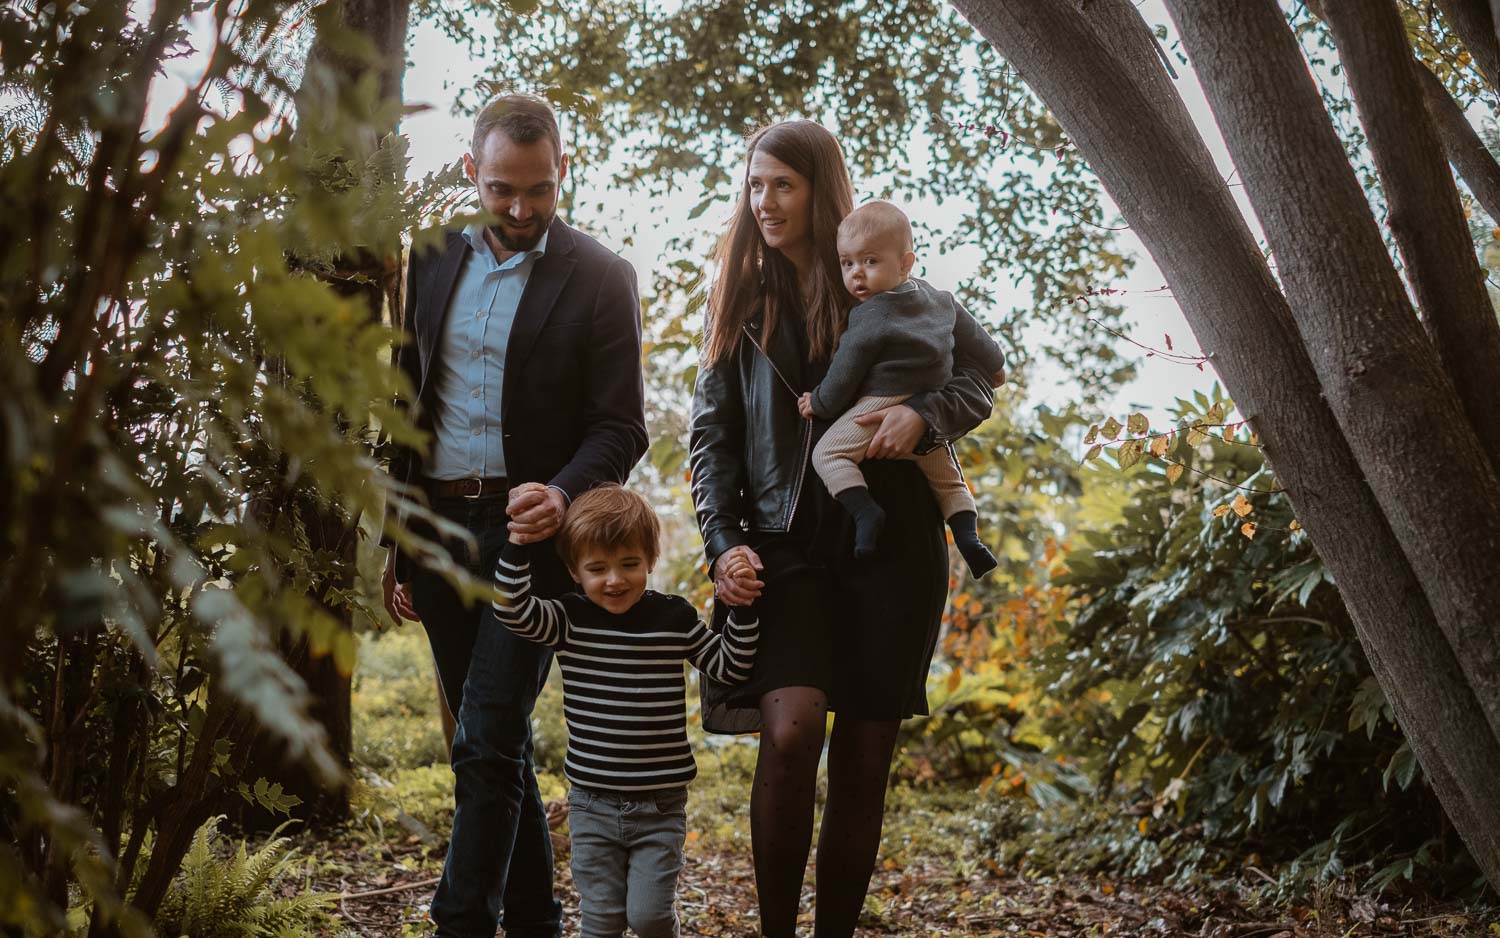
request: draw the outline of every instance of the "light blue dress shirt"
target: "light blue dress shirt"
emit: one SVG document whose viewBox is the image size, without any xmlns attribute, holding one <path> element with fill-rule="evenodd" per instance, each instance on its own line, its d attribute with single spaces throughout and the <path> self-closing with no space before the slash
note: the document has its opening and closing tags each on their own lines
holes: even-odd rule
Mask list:
<svg viewBox="0 0 1500 938">
<path fill-rule="evenodd" d="M 439 480 L 506 476 L 501 419 L 502 388 L 508 340 L 521 297 L 537 258 L 545 253 L 548 238 L 546 232 L 531 250 L 516 254 L 501 264 L 484 239 L 484 227 L 476 222 L 462 232 L 472 249 L 456 284 L 441 336 L 436 380 L 435 444 L 427 475 Z"/>
</svg>

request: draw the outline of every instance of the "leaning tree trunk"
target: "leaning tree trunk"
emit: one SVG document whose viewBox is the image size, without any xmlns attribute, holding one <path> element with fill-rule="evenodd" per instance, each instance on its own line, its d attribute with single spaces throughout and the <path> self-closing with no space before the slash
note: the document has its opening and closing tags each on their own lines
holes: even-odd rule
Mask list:
<svg viewBox="0 0 1500 938">
<path fill-rule="evenodd" d="M 1267 456 L 1316 546 L 1335 576 L 1376 673 L 1445 809 L 1491 882 L 1500 886 L 1500 802 L 1493 797 L 1493 780 L 1500 771 L 1500 746 L 1389 524 L 1377 503 L 1326 401 L 1289 309 L 1185 110 L 1138 30 L 1120 27 L 1138 15 L 1126 0 L 1094 0 L 1082 14 L 1061 0 L 955 0 L 955 5 L 1041 97 L 1090 164 L 1162 270 L 1194 333 L 1262 439 Z"/>
<path fill-rule="evenodd" d="M 1500 468 L 1500 407 L 1495 407 L 1494 379 L 1500 367 L 1500 322 L 1490 301 L 1459 198 L 1420 87 L 1417 68 L 1395 0 L 1322 0 L 1323 15 L 1331 28 L 1384 190 L 1388 208 L 1386 220 L 1405 263 L 1406 274 L 1444 371 L 1451 377 L 1465 413 L 1487 455 L 1492 472 Z"/>
<path fill-rule="evenodd" d="M 1500 517 L 1500 481 L 1417 319 L 1295 39 L 1275 0 L 1166 1 L 1277 261 L 1280 278 L 1324 394 L 1488 718 L 1491 732 L 1500 735 L 1500 646 L 1494 627 L 1500 620 L 1500 526 L 1473 523 L 1475 518 Z"/>
<path fill-rule="evenodd" d="M 1420 65 L 1417 72 L 1419 82 L 1422 86 L 1428 110 L 1432 117 L 1448 158 L 1483 209 L 1496 224 L 1500 224 L 1500 165 L 1468 121 L 1462 108 L 1438 78 L 1424 65 Z"/>
<path fill-rule="evenodd" d="M 373 70 L 381 104 L 401 101 L 410 0 L 335 0 L 318 15 L 317 29 L 297 103 L 298 131 L 332 121 L 340 104 L 337 89 L 354 89 Z M 352 675 L 339 667 L 332 654 L 316 654 L 304 637 L 283 645 L 288 661 L 307 685 L 313 701 L 311 715 L 325 726 L 330 751 L 347 770 L 352 760 Z M 332 271 L 319 275 L 337 292 L 360 303 L 371 321 L 380 322 L 387 311 L 400 309 L 395 300 L 400 281 L 399 244 L 374 245 L 336 258 Z M 281 784 L 285 793 L 302 799 L 307 817 L 332 821 L 348 814 L 348 785 L 330 788 L 313 768 L 284 759 L 276 741 L 261 734 L 246 771 L 247 778 L 265 777 Z M 352 589 L 356 558 L 358 519 L 343 519 L 335 508 L 303 505 L 301 510 L 311 551 L 339 558 L 342 580 L 323 584 L 323 590 Z M 389 127 L 375 129 L 356 144 L 363 152 L 340 156 L 361 160 L 379 147 L 382 137 L 399 129 L 394 122 Z M 270 827 L 277 821 L 272 813 L 252 807 L 243 814 L 250 827 Z M 351 52 L 350 33 L 365 40 L 374 58 Z M 339 609 L 328 609 L 343 619 L 343 628 L 353 629 L 352 617 Z"/>
<path fill-rule="evenodd" d="M 1500 44 L 1497 40 L 1496 23 L 1488 0 L 1437 0 L 1437 4 L 1449 26 L 1465 46 L 1480 73 L 1492 89 L 1500 89 Z"/>
</svg>

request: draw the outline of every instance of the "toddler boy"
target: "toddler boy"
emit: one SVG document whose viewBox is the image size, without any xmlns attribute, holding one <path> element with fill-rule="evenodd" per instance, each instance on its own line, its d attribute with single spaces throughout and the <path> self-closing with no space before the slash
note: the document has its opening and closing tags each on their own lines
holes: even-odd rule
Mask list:
<svg viewBox="0 0 1500 938">
<path fill-rule="evenodd" d="M 759 625 L 750 608 L 734 608 L 722 634 L 709 630 L 686 599 L 645 589 L 659 551 L 659 521 L 645 498 L 618 485 L 604 485 L 587 491 L 573 502 L 556 537 L 558 551 L 581 590 L 552 601 L 532 595 L 527 550 L 514 533 L 502 549 L 495 574 L 500 598 L 492 605 L 497 620 L 520 636 L 553 647 L 562 672 L 569 739 L 564 772 L 570 783 L 571 869 L 580 896 L 583 938 L 619 938 L 628 925 L 640 938 L 678 936 L 674 888 L 684 860 L 686 787 L 697 771 L 686 733 L 684 659 L 721 682 L 738 682 L 750 677 L 756 650 Z M 512 490 L 512 502 L 527 488 Z"/>
<path fill-rule="evenodd" d="M 952 379 L 955 330 L 978 334 L 979 340 L 965 343 L 990 375 L 1002 376 L 1005 362 L 997 345 L 950 294 L 909 276 L 915 260 L 910 222 L 903 212 L 888 202 L 876 201 L 862 205 L 845 218 L 838 231 L 837 247 L 844 285 L 857 300 L 822 383 L 798 400 L 802 416 L 834 420 L 813 452 L 813 465 L 829 490 L 851 515 L 855 524 L 855 557 L 868 557 L 875 549 L 886 514 L 871 496 L 859 465 L 876 430 L 856 424 L 855 418 L 900 403 L 915 393 L 939 389 Z M 951 448 L 945 446 L 921 456 L 911 455 L 927 478 L 958 549 L 976 579 L 996 567 L 995 557 L 978 537 L 976 506 Z"/>
</svg>

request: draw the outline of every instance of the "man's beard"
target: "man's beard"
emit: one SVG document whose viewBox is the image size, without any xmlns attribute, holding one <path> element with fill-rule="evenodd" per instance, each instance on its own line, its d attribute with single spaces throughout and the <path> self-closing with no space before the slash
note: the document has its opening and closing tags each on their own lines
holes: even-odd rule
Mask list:
<svg viewBox="0 0 1500 938">
<path fill-rule="evenodd" d="M 548 229 L 555 215 L 555 211 L 544 216 L 535 213 L 528 227 L 521 235 L 509 229 L 503 223 L 489 226 L 490 230 L 504 249 L 513 252 L 523 252 L 533 249 Z"/>
</svg>

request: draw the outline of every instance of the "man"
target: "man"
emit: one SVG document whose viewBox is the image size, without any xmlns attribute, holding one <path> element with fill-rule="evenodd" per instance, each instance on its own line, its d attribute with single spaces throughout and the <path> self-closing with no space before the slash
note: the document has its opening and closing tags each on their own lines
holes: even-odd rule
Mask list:
<svg viewBox="0 0 1500 938">
<path fill-rule="evenodd" d="M 547 104 L 530 96 L 512 95 L 495 100 L 480 112 L 465 167 L 485 211 L 498 220 L 449 233 L 442 249 L 412 253 L 407 283 L 406 326 L 414 338 L 401 348 L 400 365 L 416 390 L 414 419 L 434 436 L 429 454 L 401 453 L 392 461 L 393 476 L 425 491 L 436 513 L 470 531 L 479 549 L 450 538 L 449 550 L 473 575 L 488 582 L 507 531 L 506 504 L 511 488 L 518 488 L 514 529 L 536 540 L 556 533 L 570 499 L 601 482 L 622 482 L 646 449 L 638 292 L 631 265 L 554 216 L 567 167 L 555 118 Z M 534 772 L 529 717 L 552 653 L 499 627 L 482 628 L 485 602 L 465 603 L 436 571 L 420 569 L 393 548 L 385 576 L 386 603 L 392 614 L 420 619 L 427 631 L 446 700 L 459 721 L 452 752 L 456 809 L 445 870 L 430 910 L 440 938 L 493 938 L 502 912 L 508 938 L 560 936 L 560 906 L 553 897 L 551 842 Z M 571 579 L 546 544 L 532 554 L 536 591 L 554 597 L 571 588 Z"/>
</svg>

